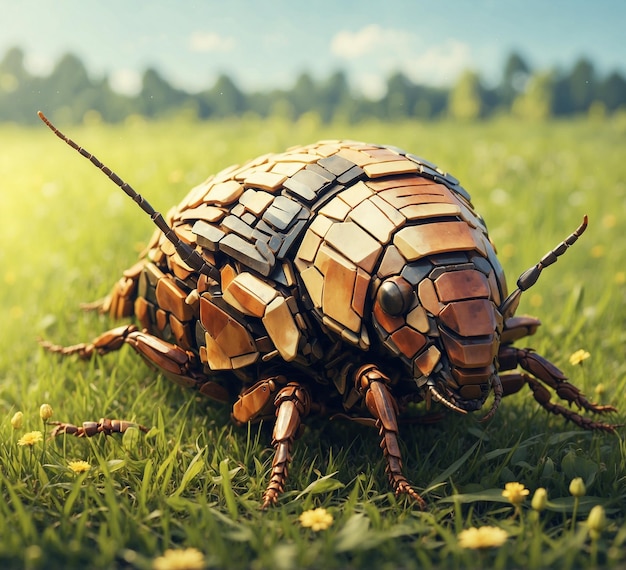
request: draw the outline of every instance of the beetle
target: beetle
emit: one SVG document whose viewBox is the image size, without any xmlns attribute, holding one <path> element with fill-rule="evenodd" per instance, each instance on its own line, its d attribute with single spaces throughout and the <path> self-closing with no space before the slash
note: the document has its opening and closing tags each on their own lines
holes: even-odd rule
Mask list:
<svg viewBox="0 0 626 570">
<path fill-rule="evenodd" d="M 349 418 L 377 427 L 390 483 L 396 494 L 408 494 L 422 509 L 426 503 L 404 476 L 398 431 L 399 418 L 410 404 L 425 402 L 461 414 L 480 410 L 493 392 L 493 400 L 482 422 L 493 417 L 503 397 L 528 386 L 540 406 L 588 430 L 613 432 L 617 426 L 585 417 L 570 407 L 597 413 L 615 412 L 614 406 L 591 403 L 556 366 L 531 349 L 514 347 L 514 342 L 536 333 L 539 319 L 515 315 L 522 292 L 534 285 L 543 269 L 557 261 L 587 228 L 587 220 L 518 279 L 516 289 L 509 294 L 505 276 L 483 220 L 458 180 L 428 161 L 396 147 L 336 140 L 296 147 L 223 170 L 194 188 L 165 218 L 136 191 L 90 153 L 65 136 L 40 111 L 39 116 L 54 133 L 100 169 L 150 216 L 157 227 L 138 263 L 123 273 L 108 297 L 90 306 L 116 319 L 134 317 L 137 324 L 118 326 L 89 342 L 65 347 L 41 341 L 50 352 L 87 358 L 112 352 L 127 344 L 167 378 L 222 403 L 232 403 L 232 419 L 239 424 L 273 419 L 272 443 L 274 451 L 270 477 L 262 499 L 263 509 L 275 503 L 285 487 L 293 444 L 305 418 L 312 413 Z M 80 426 L 58 422 L 54 432 L 86 436 L 126 431 L 129 422 L 103 419 Z M 548 387 L 571 407 L 553 403 Z"/>
</svg>

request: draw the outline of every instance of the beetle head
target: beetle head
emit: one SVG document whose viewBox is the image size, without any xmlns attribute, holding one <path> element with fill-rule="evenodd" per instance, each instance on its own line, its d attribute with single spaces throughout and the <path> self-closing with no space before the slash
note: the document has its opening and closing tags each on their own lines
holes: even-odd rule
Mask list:
<svg viewBox="0 0 626 570">
<path fill-rule="evenodd" d="M 496 361 L 503 324 L 503 319 L 494 301 L 496 295 L 491 289 L 492 285 L 484 274 L 469 263 L 461 266 L 441 267 L 431 272 L 414 285 L 400 275 L 389 276 L 380 283 L 375 294 L 373 309 L 374 326 L 384 347 L 401 360 L 426 401 L 434 400 L 459 413 L 480 410 L 493 388 L 495 394 L 494 407 L 488 414 L 490 418 L 501 398 L 501 387 L 496 368 Z M 406 276 L 412 271 L 403 271 Z"/>
</svg>

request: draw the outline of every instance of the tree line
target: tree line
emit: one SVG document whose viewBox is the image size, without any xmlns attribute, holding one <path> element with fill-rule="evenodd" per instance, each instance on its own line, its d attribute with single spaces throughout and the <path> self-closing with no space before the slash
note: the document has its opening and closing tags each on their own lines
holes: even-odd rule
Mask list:
<svg viewBox="0 0 626 570">
<path fill-rule="evenodd" d="M 177 88 L 153 67 L 143 71 L 140 91 L 134 96 L 120 94 L 111 88 L 108 77 L 92 78 L 80 58 L 73 54 L 66 54 L 59 59 L 49 75 L 39 76 L 29 73 L 24 64 L 24 52 L 16 47 L 8 50 L 0 62 L 0 121 L 27 124 L 36 122 L 35 109 L 44 109 L 62 123 L 79 123 L 89 116 L 95 116 L 106 122 L 120 122 L 133 115 L 157 118 L 185 115 L 204 120 L 251 114 L 263 117 L 278 116 L 295 119 L 306 113 L 316 113 L 324 123 L 337 119 L 355 122 L 374 117 L 385 120 L 402 120 L 408 118 L 428 120 L 446 117 L 473 120 L 501 114 L 512 114 L 525 118 L 538 120 L 592 113 L 605 114 L 626 109 L 626 80 L 620 72 L 614 71 L 601 78 L 589 58 L 580 58 L 569 70 L 533 70 L 519 53 L 511 53 L 505 62 L 500 83 L 487 87 L 478 73 L 468 70 L 450 87 L 435 87 L 413 83 L 405 74 L 398 72 L 387 78 L 385 95 L 374 101 L 351 89 L 346 73 L 339 70 L 323 80 L 316 80 L 306 72 L 300 74 L 291 88 L 249 92 L 243 92 L 227 74 L 221 74 L 211 87 L 194 94 Z"/>
</svg>

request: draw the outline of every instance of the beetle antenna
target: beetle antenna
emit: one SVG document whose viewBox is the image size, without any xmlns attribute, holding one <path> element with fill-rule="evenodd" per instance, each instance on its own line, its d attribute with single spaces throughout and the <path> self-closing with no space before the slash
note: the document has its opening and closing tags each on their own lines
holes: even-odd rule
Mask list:
<svg viewBox="0 0 626 570">
<path fill-rule="evenodd" d="M 97 167 L 112 181 L 137 203 L 142 210 L 150 216 L 154 224 L 163 232 L 165 236 L 174 246 L 183 261 L 193 269 L 218 281 L 220 280 L 220 272 L 216 267 L 210 264 L 193 248 L 181 240 L 171 227 L 167 223 L 161 214 L 152 207 L 149 202 L 96 157 L 80 146 L 57 129 L 42 112 L 38 111 L 39 118 L 62 140 Z"/>
<path fill-rule="evenodd" d="M 514 313 L 520 298 L 522 292 L 525 291 L 535 284 L 544 268 L 556 262 L 558 258 L 565 253 L 570 246 L 574 244 L 586 229 L 588 224 L 588 217 L 585 215 L 581 224 L 578 228 L 556 247 L 545 255 L 538 263 L 521 274 L 517 282 L 517 289 L 506 298 L 499 308 L 500 313 L 505 317 Z"/>
</svg>

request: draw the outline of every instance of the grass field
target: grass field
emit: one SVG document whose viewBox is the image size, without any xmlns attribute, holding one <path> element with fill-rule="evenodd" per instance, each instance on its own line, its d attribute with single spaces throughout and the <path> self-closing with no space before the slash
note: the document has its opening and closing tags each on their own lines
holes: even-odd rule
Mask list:
<svg viewBox="0 0 626 570">
<path fill-rule="evenodd" d="M 0 127 L 0 514 L 0 565 L 5 568 L 150 568 L 167 549 L 198 548 L 208 568 L 463 568 L 467 567 L 526 568 L 626 567 L 626 450 L 623 427 L 617 436 L 590 434 L 540 410 L 528 390 L 506 399 L 491 423 L 479 424 L 474 417 L 450 416 L 437 425 L 401 428 L 406 474 L 430 504 L 425 513 L 389 492 L 376 432 L 364 427 L 314 420 L 297 444 L 287 489 L 278 506 L 263 514 L 258 508 L 271 462 L 268 429 L 231 427 L 228 409 L 216 408 L 154 374 L 129 348 L 89 363 L 47 355 L 36 346 L 38 336 L 66 344 L 87 340 L 114 325 L 107 318 L 79 311 L 78 303 L 102 297 L 125 268 L 131 265 L 152 231 L 150 220 L 97 170 L 42 127 L 36 128 Z M 626 239 L 626 131 L 623 124 L 586 121 L 530 125 L 503 119 L 482 124 L 418 123 L 320 126 L 309 117 L 293 125 L 278 121 L 243 120 L 201 124 L 134 121 L 124 126 L 93 125 L 68 129 L 68 134 L 110 166 L 164 212 L 210 173 L 257 155 L 324 138 L 350 138 L 397 145 L 432 160 L 459 178 L 486 220 L 512 287 L 519 274 L 575 229 L 586 212 L 591 220 L 585 236 L 525 294 L 519 312 L 539 316 L 544 324 L 528 343 L 559 366 L 592 398 L 621 409 L 610 421 L 626 422 Z M 154 428 L 146 437 L 130 430 L 124 437 L 44 440 L 31 446 L 17 446 L 17 440 L 33 430 L 50 431 L 38 414 L 41 403 L 51 404 L 56 420 L 76 422 L 104 417 L 132 419 Z M 503 545 L 477 551 L 461 547 L 458 536 L 465 528 L 495 526 L 509 534 Z M 323 506 L 334 518 L 330 528 L 316 532 L 298 523 L 302 511 Z M 525 484 L 531 493 L 518 510 L 500 495 L 506 482 Z M 607 520 L 599 532 L 590 532 L 586 518 L 594 505 L 604 506 Z M 548 505 L 539 513 L 530 508 L 532 495 L 540 486 L 548 490 Z M 578 476 L 585 480 L 586 494 L 577 500 L 569 494 L 570 481 Z M 568 356 L 581 348 L 591 353 L 581 366 L 570 365 Z M 92 469 L 75 475 L 67 461 L 87 461 Z M 14 430 L 10 420 L 17 411 L 23 412 L 23 427 Z"/>
</svg>

